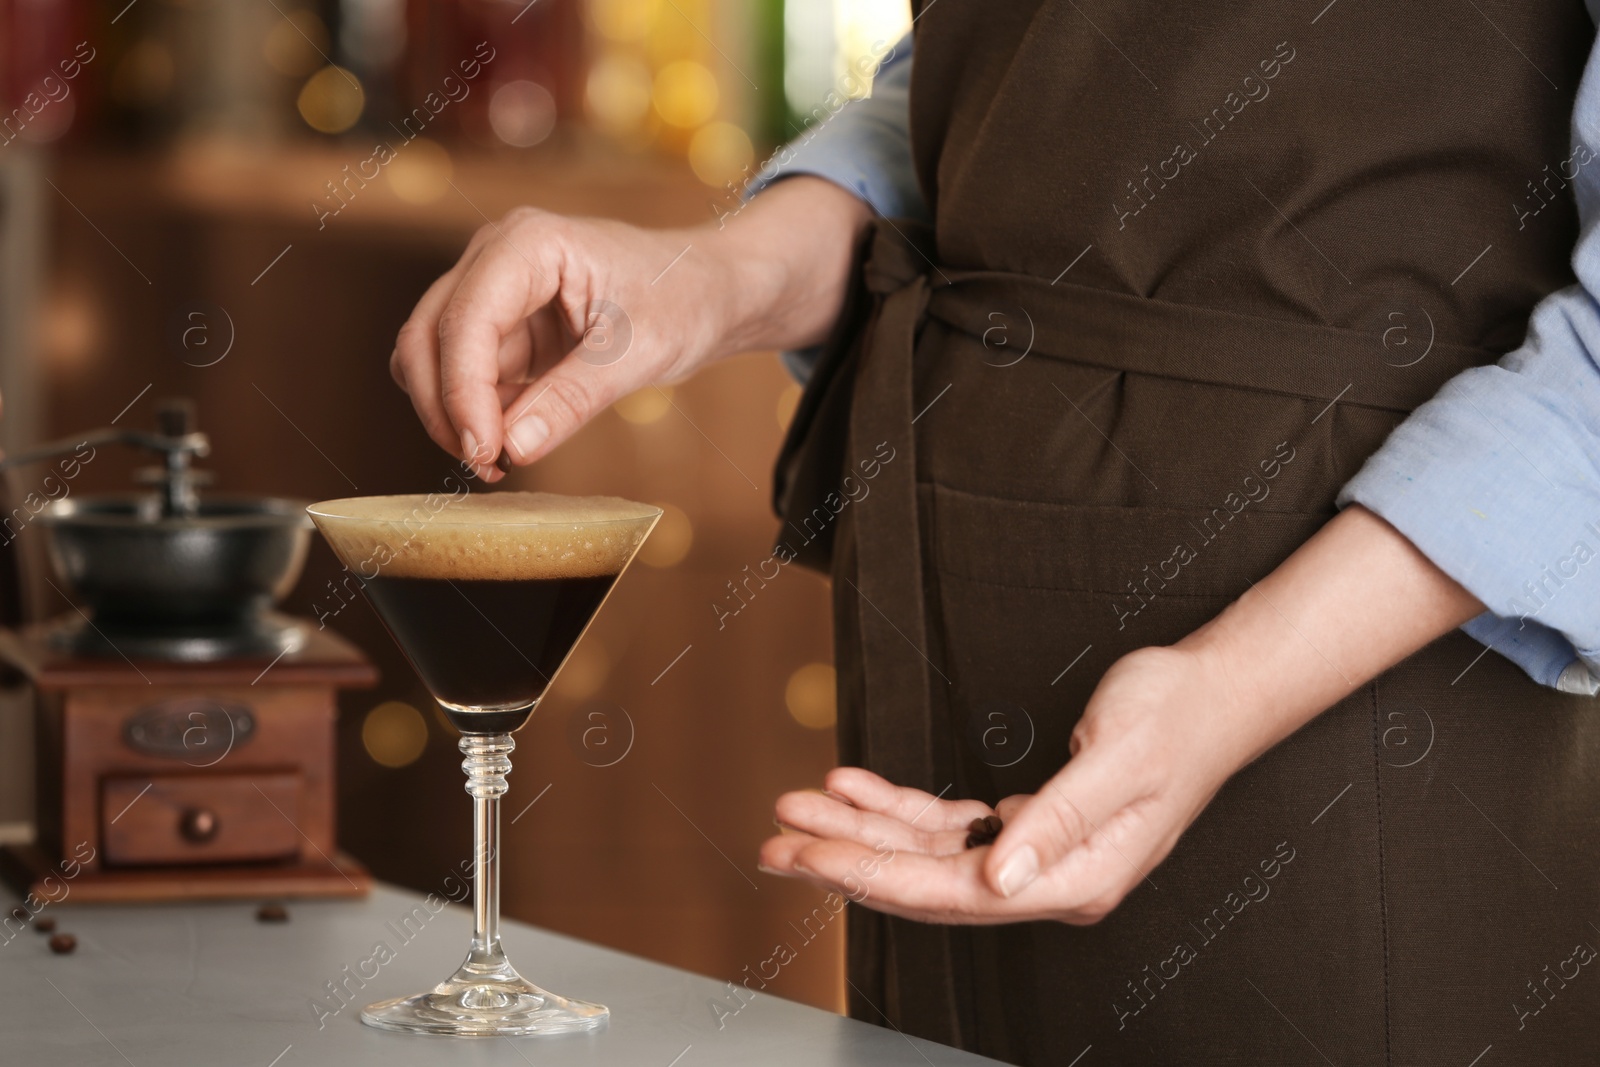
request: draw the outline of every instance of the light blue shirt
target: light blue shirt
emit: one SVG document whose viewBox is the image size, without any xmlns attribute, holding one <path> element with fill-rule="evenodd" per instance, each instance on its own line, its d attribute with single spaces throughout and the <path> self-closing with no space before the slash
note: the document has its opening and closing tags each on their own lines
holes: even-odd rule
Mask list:
<svg viewBox="0 0 1600 1067">
<path fill-rule="evenodd" d="M 1534 308 L 1525 342 L 1495 364 L 1460 373 L 1402 423 L 1337 496 L 1340 507 L 1357 502 L 1390 522 L 1433 562 L 1482 601 L 1488 610 L 1462 628 L 1472 637 L 1518 664 L 1538 683 L 1587 696 L 1600 692 L 1600 339 L 1600 153 L 1600 78 L 1600 48 L 1591 53 L 1574 105 L 1570 171 L 1581 227 L 1572 262 L 1579 282 L 1548 296 Z M 804 173 L 824 177 L 857 194 L 883 216 L 926 218 L 927 211 L 916 181 L 909 140 L 911 39 L 908 35 L 879 69 L 870 97 L 841 107 L 785 149 L 751 185 L 750 195 L 781 177 Z M 791 368 L 803 381 L 815 359 L 815 352 L 784 354 Z M 1600 0 L 1587 0 L 1591 17 L 1600 20 Z"/>
</svg>

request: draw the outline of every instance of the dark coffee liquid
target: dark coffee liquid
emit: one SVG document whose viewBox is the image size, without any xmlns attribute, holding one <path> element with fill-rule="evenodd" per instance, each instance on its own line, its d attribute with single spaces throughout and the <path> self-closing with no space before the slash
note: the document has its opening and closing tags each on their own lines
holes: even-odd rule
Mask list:
<svg viewBox="0 0 1600 1067">
<path fill-rule="evenodd" d="M 463 733 L 493 733 L 513 731 L 527 721 L 528 708 L 543 692 L 616 581 L 615 574 L 594 577 L 511 580 L 450 579 L 379 576 L 365 582 L 366 594 L 430 691 L 441 701 L 469 707 L 519 707 L 518 711 L 466 713 L 444 706 L 444 712 Z"/>
</svg>

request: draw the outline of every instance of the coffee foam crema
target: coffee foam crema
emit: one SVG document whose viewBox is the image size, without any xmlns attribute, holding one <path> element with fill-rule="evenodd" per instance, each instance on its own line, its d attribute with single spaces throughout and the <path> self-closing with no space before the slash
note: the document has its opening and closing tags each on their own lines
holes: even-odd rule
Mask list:
<svg viewBox="0 0 1600 1067">
<path fill-rule="evenodd" d="M 343 562 L 362 577 L 428 577 L 461 580 L 504 580 L 588 577 L 617 574 L 627 565 L 661 513 L 658 508 L 613 497 L 577 497 L 538 492 L 473 493 L 459 499 L 436 495 L 401 495 L 336 499 L 313 505 L 307 510 Z"/>
</svg>

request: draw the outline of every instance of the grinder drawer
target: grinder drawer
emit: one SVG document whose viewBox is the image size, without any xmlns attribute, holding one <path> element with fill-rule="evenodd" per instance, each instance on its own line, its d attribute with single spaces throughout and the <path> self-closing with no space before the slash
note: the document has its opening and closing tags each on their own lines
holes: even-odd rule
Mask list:
<svg viewBox="0 0 1600 1067">
<path fill-rule="evenodd" d="M 102 778 L 102 818 L 105 863 L 113 865 L 160 864 L 196 864 L 287 859 L 299 856 L 301 838 L 293 820 L 297 820 L 302 776 L 297 772 L 265 772 L 246 774 L 208 774 Z"/>
</svg>

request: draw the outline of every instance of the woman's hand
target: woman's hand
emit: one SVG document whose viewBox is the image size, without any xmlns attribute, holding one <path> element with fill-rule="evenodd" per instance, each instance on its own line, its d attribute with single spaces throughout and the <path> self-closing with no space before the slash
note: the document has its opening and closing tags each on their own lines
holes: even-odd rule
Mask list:
<svg viewBox="0 0 1600 1067">
<path fill-rule="evenodd" d="M 1090 924 L 1107 914 L 1156 867 L 1230 776 L 1350 691 L 1482 610 L 1480 603 L 1419 553 L 1403 536 L 1373 514 L 1355 506 L 1343 513 L 1216 619 L 1171 648 L 1144 648 L 1122 658 L 1102 677 L 1071 737 L 1072 759 L 1034 796 L 1004 798 L 996 808 L 1006 827 L 992 846 L 966 849 L 967 824 L 990 809 L 972 800 L 947 801 L 892 785 L 863 769 L 837 768 L 826 779 L 827 794 L 789 793 L 778 800 L 778 820 L 792 831 L 763 844 L 760 864 L 775 873 L 804 877 L 884 912 L 930 922 L 985 924 L 1041 919 Z"/>
<path fill-rule="evenodd" d="M 871 214 L 857 197 L 821 179 L 801 177 L 778 182 L 720 228 L 647 230 L 611 221 L 568 218 L 524 207 L 479 230 L 456 265 L 428 289 L 399 333 L 391 363 L 392 376 L 409 395 L 428 433 L 441 447 L 472 464 L 488 482 L 503 476 L 493 465 L 502 454 L 520 466 L 541 458 L 613 401 L 639 388 L 688 376 L 709 361 L 753 348 L 808 345 L 822 339 L 841 307 L 855 238 Z"/>
<path fill-rule="evenodd" d="M 905 917 L 944 923 L 992 923 L 1045 919 L 1081 924 L 1098 921 L 1155 868 L 1228 777 L 1254 755 L 1252 732 L 1239 724 L 1240 706 L 1217 662 L 1201 652 L 1176 648 L 1139 650 L 1117 662 L 1105 675 L 1072 735 L 1072 760 L 1035 795 L 1008 797 L 997 806 L 1006 827 L 993 847 L 965 848 L 968 824 L 989 810 L 974 801 L 938 801 L 918 791 L 898 789 L 869 772 L 845 767 L 829 773 L 825 794 L 791 792 L 777 802 L 779 822 L 798 831 L 770 839 L 762 849 L 762 865 L 779 873 L 795 873 L 849 894 L 849 877 L 865 887 L 868 905 Z M 858 864 L 877 853 L 875 877 L 865 880 Z"/>
</svg>

